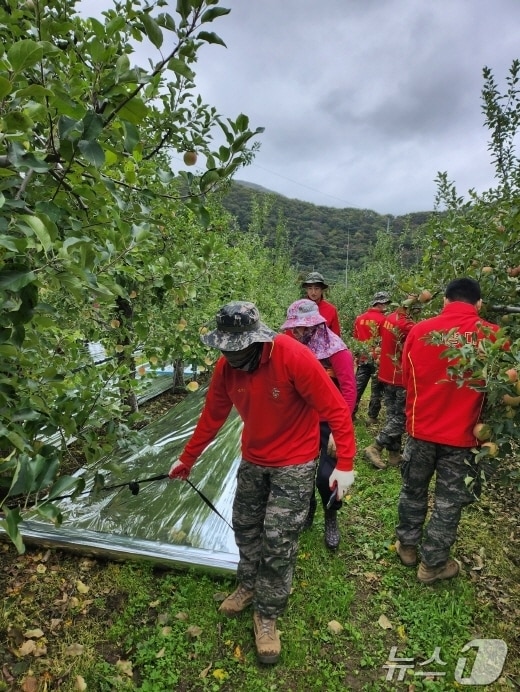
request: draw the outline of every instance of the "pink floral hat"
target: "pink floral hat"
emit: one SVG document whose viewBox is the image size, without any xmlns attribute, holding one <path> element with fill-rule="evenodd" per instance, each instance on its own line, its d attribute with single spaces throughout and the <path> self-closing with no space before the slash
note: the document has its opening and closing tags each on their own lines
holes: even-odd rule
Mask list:
<svg viewBox="0 0 520 692">
<path fill-rule="evenodd" d="M 291 329 L 297 327 L 310 327 L 326 323 L 326 319 L 320 314 L 316 303 L 308 299 L 301 299 L 292 303 L 287 310 L 287 319 L 281 327 L 282 330 Z"/>
</svg>

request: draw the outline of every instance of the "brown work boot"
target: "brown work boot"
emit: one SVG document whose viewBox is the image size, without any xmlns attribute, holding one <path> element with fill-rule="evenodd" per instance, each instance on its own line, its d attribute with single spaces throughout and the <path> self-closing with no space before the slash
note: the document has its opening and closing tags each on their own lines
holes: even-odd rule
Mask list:
<svg viewBox="0 0 520 692">
<path fill-rule="evenodd" d="M 389 451 L 388 454 L 388 464 L 395 467 L 400 466 L 403 460 L 400 452 L 398 451 Z"/>
<path fill-rule="evenodd" d="M 218 610 L 219 612 L 228 617 L 235 617 L 252 603 L 254 592 L 248 589 L 241 584 L 240 584 L 235 591 L 226 598 L 221 604 Z"/>
<path fill-rule="evenodd" d="M 449 579 L 457 576 L 460 570 L 458 562 L 453 559 L 449 559 L 445 564 L 435 567 L 428 567 L 425 563 L 421 561 L 417 573 L 417 577 L 420 582 L 424 584 L 432 584 L 439 580 Z"/>
<path fill-rule="evenodd" d="M 273 664 L 277 662 L 279 658 L 281 650 L 281 646 L 279 634 L 276 628 L 276 618 L 269 618 L 255 611 L 253 616 L 255 640 L 257 650 L 258 660 L 262 663 L 269 664 Z"/>
<path fill-rule="evenodd" d="M 365 447 L 364 454 L 365 458 L 375 467 L 381 469 L 386 469 L 386 463 L 382 460 L 381 455 L 383 448 L 376 441 L 373 444 L 366 448 Z"/>
<path fill-rule="evenodd" d="M 398 539 L 395 544 L 396 552 L 400 559 L 403 565 L 410 567 L 416 565 L 418 556 L 416 546 L 412 545 L 403 545 Z"/>
</svg>

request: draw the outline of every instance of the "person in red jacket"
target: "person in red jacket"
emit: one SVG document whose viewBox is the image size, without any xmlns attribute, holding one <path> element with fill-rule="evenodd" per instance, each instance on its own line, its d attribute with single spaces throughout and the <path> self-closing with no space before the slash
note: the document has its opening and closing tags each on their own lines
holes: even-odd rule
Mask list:
<svg viewBox="0 0 520 692">
<path fill-rule="evenodd" d="M 234 406 L 243 421 L 241 444 L 242 459 L 238 470 L 232 520 L 239 556 L 237 571 L 238 588 L 222 602 L 218 611 L 229 617 L 234 617 L 252 603 L 254 607 L 253 621 L 258 658 L 263 663 L 276 663 L 280 654 L 280 641 L 275 619 L 285 610 L 290 592 L 300 533 L 307 514 L 314 485 L 315 465 L 320 439 L 319 420 L 327 420 L 334 434 L 337 450 L 337 463 L 329 478 L 329 489 L 336 488 L 338 500 L 342 499 L 354 481 L 353 460 L 356 452 L 354 431 L 347 404 L 313 353 L 295 339 L 273 331 L 262 322 L 256 305 L 246 301 L 234 301 L 223 306 L 216 315 L 216 328 L 200 337 L 203 343 L 223 352 L 214 369 L 203 409 L 192 436 L 168 473 L 171 478 L 186 479 L 194 463 L 215 437 Z"/>
<path fill-rule="evenodd" d="M 337 308 L 331 303 L 324 299 L 324 293 L 328 286 L 322 274 L 318 272 L 311 272 L 306 277 L 302 283 L 302 288 L 304 288 L 308 299 L 314 301 L 318 306 L 319 312 L 326 320 L 327 325 L 336 335 L 341 336 L 341 330 Z"/>
<path fill-rule="evenodd" d="M 353 328 L 353 338 L 361 344 L 356 359 L 357 366 L 356 371 L 356 402 L 352 417 L 354 420 L 361 399 L 370 381 L 370 398 L 368 406 L 368 422 L 375 425 L 381 408 L 384 389 L 384 383 L 377 376 L 379 358 L 380 326 L 383 321 L 390 302 L 390 294 L 384 291 L 375 293 L 370 308 L 355 318 Z"/>
<path fill-rule="evenodd" d="M 350 411 L 355 407 L 356 391 L 353 356 L 344 342 L 327 327 L 325 318 L 320 314 L 316 303 L 307 299 L 301 299 L 291 304 L 287 311 L 287 318 L 281 328 L 283 330 L 290 330 L 296 339 L 307 346 L 318 359 L 333 382 L 341 393 Z M 329 423 L 325 420 L 320 420 L 320 456 L 316 476 L 316 487 L 320 495 L 325 515 L 325 545 L 332 550 L 338 549 L 340 541 L 340 534 L 337 522 L 337 512 L 343 504 L 338 500 L 330 501 L 329 477 L 336 464 L 334 441 Z M 309 529 L 312 524 L 317 505 L 314 491 L 311 497 L 309 511 L 304 527 Z"/>
<path fill-rule="evenodd" d="M 406 389 L 406 424 L 408 435 L 402 468 L 402 484 L 398 504 L 399 523 L 396 528 L 396 551 L 404 565 L 414 566 L 418 559 L 418 547 L 421 543 L 421 562 L 417 572 L 418 581 L 427 584 L 457 576 L 459 564 L 449 557 L 451 547 L 455 541 L 462 508 L 477 499 L 479 492 L 479 474 L 472 450 L 478 443 L 472 431 L 480 416 L 484 402 L 484 393 L 451 378 L 448 368 L 455 363 L 441 356 L 448 346 L 459 347 L 470 344 L 477 348 L 481 339 L 494 333 L 499 326 L 482 320 L 478 314 L 482 303 L 479 283 L 471 278 L 458 278 L 449 282 L 445 291 L 444 307 L 440 315 L 423 321 L 412 328 L 405 342 L 403 354 L 403 383 Z M 423 536 L 423 529 L 428 509 L 428 488 L 435 474 L 434 506 Z M 434 344 L 430 336 L 444 334 L 444 343 Z M 474 479 L 474 484 L 468 484 L 468 479 Z"/>
<path fill-rule="evenodd" d="M 380 455 L 384 449 L 388 449 L 388 463 L 392 466 L 399 466 L 402 460 L 401 455 L 402 436 L 405 431 L 405 390 L 403 386 L 401 361 L 403 345 L 408 334 L 415 323 L 411 316 L 416 317 L 421 306 L 415 302 L 415 296 L 409 296 L 406 301 L 407 305 L 403 305 L 386 317 L 380 325 L 381 349 L 378 376 L 379 380 L 384 383 L 384 390 L 383 394 L 386 414 L 384 426 L 377 435 L 373 444 L 364 449 L 364 457 L 377 468 L 384 469 L 387 465 Z"/>
</svg>

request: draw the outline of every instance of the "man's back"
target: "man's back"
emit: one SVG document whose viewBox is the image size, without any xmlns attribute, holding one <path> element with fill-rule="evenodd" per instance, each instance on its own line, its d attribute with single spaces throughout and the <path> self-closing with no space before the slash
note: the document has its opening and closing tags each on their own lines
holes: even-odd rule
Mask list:
<svg viewBox="0 0 520 692">
<path fill-rule="evenodd" d="M 359 315 L 355 318 L 353 330 L 353 337 L 359 341 L 366 341 L 378 338 L 379 336 L 379 326 L 384 321 L 385 317 L 384 313 L 375 308 L 371 307 L 363 313 Z"/>
<path fill-rule="evenodd" d="M 497 326 L 482 320 L 474 306 L 460 301 L 455 301 L 445 306 L 440 315 L 423 321 L 414 326 L 407 337 L 403 354 L 403 383 L 407 391 L 406 414 L 408 434 L 423 440 L 452 446 L 471 447 L 477 443 L 472 431 L 479 417 L 484 400 L 484 394 L 465 385 L 460 387 L 458 382 L 449 376 L 447 368 L 455 362 L 441 356 L 447 348 L 461 346 L 460 337 L 467 344 L 477 344 L 485 335 L 486 330 L 497 330 Z M 444 343 L 438 345 L 431 343 L 431 335 L 437 331 L 445 334 Z"/>
<path fill-rule="evenodd" d="M 403 343 L 414 324 L 405 311 L 399 309 L 386 316 L 380 326 L 381 344 L 381 353 L 379 367 L 379 379 L 386 383 L 395 385 L 402 386 L 402 376 L 401 359 Z"/>
</svg>

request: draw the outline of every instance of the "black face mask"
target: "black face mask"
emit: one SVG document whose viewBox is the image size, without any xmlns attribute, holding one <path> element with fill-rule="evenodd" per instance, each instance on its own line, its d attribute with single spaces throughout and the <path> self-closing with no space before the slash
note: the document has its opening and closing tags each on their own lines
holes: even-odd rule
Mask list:
<svg viewBox="0 0 520 692">
<path fill-rule="evenodd" d="M 263 343 L 254 343 L 244 349 L 237 351 L 227 351 L 221 350 L 222 354 L 227 360 L 231 367 L 249 372 L 253 371 L 258 367 L 263 349 Z"/>
</svg>

